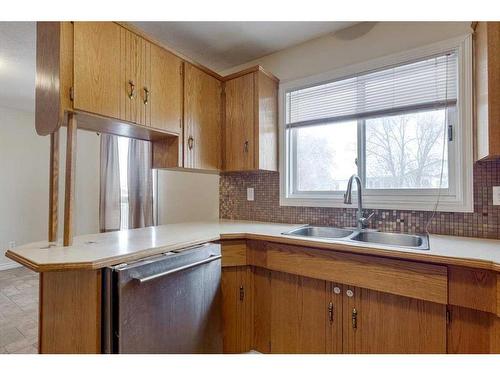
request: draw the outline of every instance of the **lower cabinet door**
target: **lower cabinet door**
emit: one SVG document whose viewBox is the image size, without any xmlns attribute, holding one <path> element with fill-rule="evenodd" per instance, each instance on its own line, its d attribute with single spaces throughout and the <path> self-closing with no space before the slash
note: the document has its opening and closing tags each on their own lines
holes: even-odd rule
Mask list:
<svg viewBox="0 0 500 375">
<path fill-rule="evenodd" d="M 326 337 L 328 317 L 327 288 L 328 282 L 279 272 L 272 272 L 271 284 L 272 288 L 271 295 L 271 353 L 326 353 Z"/>
<path fill-rule="evenodd" d="M 326 353 L 339 354 L 343 353 L 343 296 L 345 288 L 342 284 L 339 284 L 327 282 L 327 293 L 326 291 L 328 316 L 326 338 Z"/>
<path fill-rule="evenodd" d="M 250 351 L 252 343 L 252 304 L 251 300 L 252 296 L 252 275 L 251 268 L 247 266 L 238 266 L 236 267 L 223 267 L 222 272 L 222 284 L 221 282 L 223 305 L 222 311 L 223 319 L 223 353 L 241 353 Z"/>
<path fill-rule="evenodd" d="M 344 296 L 344 336 L 343 349 L 345 353 L 446 353 L 446 306 L 439 304 L 356 287 L 345 287 Z"/>
</svg>

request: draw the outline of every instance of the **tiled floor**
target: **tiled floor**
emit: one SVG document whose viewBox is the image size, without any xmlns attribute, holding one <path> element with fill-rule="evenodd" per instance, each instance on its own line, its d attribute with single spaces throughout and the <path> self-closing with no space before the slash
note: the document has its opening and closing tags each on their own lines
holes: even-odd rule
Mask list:
<svg viewBox="0 0 500 375">
<path fill-rule="evenodd" d="M 23 267 L 0 271 L 0 353 L 37 353 L 38 319 L 38 274 Z"/>
</svg>

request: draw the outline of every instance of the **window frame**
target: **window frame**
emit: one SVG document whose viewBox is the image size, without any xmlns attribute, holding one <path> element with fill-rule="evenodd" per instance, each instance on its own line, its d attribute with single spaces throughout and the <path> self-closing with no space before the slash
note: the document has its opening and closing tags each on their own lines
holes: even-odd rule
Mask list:
<svg viewBox="0 0 500 375">
<path fill-rule="evenodd" d="M 286 97 L 287 92 L 324 83 L 330 81 L 397 64 L 402 64 L 452 50 L 457 50 L 457 99 L 455 116 L 448 116 L 449 120 L 454 119 L 453 128 L 453 140 L 448 143 L 449 177 L 449 187 L 441 190 L 438 210 L 454 212 L 473 212 L 473 175 L 472 170 L 473 160 L 472 79 L 472 35 L 469 34 L 392 55 L 349 66 L 303 79 L 280 83 L 279 92 L 280 178 L 280 206 L 337 207 L 353 207 L 343 203 L 343 191 L 314 192 L 292 191 L 295 181 L 290 162 L 296 158 L 296 154 L 291 154 L 292 145 L 291 138 L 292 131 L 286 131 L 285 123 Z M 367 189 L 363 195 L 365 208 L 382 209 L 397 209 L 425 211 L 434 209 L 439 189 Z M 358 119 L 358 144 L 363 135 L 359 133 L 365 120 Z M 365 150 L 358 146 L 358 161 L 364 162 L 361 153 Z M 353 200 L 357 199 L 357 194 L 353 194 Z"/>
</svg>

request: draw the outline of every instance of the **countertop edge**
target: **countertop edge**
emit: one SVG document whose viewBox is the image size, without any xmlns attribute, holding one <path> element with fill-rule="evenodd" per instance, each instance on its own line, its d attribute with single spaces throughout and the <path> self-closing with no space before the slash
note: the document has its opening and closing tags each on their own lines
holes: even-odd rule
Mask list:
<svg viewBox="0 0 500 375">
<path fill-rule="evenodd" d="M 5 253 L 6 257 L 36 272 L 43 272 L 73 270 L 95 270 L 122 263 L 133 261 L 145 257 L 159 254 L 165 252 L 195 246 L 203 243 L 224 240 L 260 240 L 307 247 L 318 249 L 344 252 L 421 262 L 476 268 L 500 272 L 500 264 L 493 261 L 476 259 L 446 256 L 431 254 L 407 252 L 395 249 L 385 249 L 373 247 L 355 246 L 338 242 L 322 242 L 314 240 L 277 235 L 250 233 L 243 232 L 241 233 L 221 233 L 217 236 L 208 237 L 174 244 L 141 250 L 128 255 L 119 255 L 101 259 L 94 262 L 83 262 L 38 264 L 10 250 Z"/>
</svg>

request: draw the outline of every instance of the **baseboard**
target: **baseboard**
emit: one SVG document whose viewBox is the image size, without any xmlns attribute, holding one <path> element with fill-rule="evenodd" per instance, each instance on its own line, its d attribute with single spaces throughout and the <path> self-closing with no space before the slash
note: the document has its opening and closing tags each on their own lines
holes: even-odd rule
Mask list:
<svg viewBox="0 0 500 375">
<path fill-rule="evenodd" d="M 0 271 L 1 271 L 14 268 L 21 267 L 21 265 L 15 262 L 8 262 L 6 263 L 1 263 L 0 266 Z"/>
</svg>

